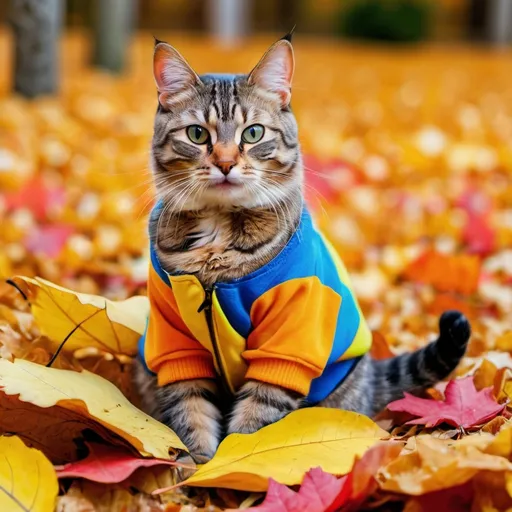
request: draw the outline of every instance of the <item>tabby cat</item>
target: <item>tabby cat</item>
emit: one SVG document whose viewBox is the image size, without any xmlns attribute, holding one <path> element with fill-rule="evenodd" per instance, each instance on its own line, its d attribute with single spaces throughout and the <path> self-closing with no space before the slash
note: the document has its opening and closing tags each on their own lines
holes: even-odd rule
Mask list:
<svg viewBox="0 0 512 512">
<path fill-rule="evenodd" d="M 141 343 L 141 357 L 135 368 L 135 378 L 147 412 L 175 430 L 198 462 L 210 459 L 226 433 L 252 433 L 299 408 L 314 405 L 345 409 L 372 416 L 406 391 L 418 391 L 450 375 L 463 356 L 470 334 L 469 322 L 456 310 L 441 315 L 439 338 L 418 351 L 385 360 L 373 360 L 368 354 L 371 336 L 353 296 L 344 266 L 327 242 L 315 229 L 303 200 L 303 171 L 296 124 L 290 105 L 294 58 L 290 35 L 274 43 L 248 75 L 197 75 L 174 47 L 157 40 L 154 53 L 154 75 L 158 91 L 158 107 L 155 120 L 151 162 L 159 201 L 150 217 L 151 263 L 148 290 L 151 308 L 147 332 Z"/>
</svg>

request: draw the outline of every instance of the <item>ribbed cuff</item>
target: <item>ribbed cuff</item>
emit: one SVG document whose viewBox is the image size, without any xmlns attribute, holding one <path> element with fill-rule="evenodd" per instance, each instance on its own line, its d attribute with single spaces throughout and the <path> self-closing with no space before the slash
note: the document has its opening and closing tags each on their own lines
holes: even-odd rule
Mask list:
<svg viewBox="0 0 512 512">
<path fill-rule="evenodd" d="M 297 392 L 305 396 L 309 393 L 312 380 L 319 375 L 317 372 L 301 364 L 291 361 L 276 359 L 268 359 L 255 359 L 251 360 L 246 376 L 247 379 L 252 379 L 280 386 Z"/>
<path fill-rule="evenodd" d="M 166 361 L 158 370 L 158 385 L 160 386 L 179 381 L 204 378 L 215 378 L 216 374 L 211 359 L 207 357 L 194 356 Z"/>
</svg>

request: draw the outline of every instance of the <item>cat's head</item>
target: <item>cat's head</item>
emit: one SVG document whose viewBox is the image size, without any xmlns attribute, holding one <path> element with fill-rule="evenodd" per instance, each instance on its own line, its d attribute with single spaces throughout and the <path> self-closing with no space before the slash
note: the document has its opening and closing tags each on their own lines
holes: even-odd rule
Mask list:
<svg viewBox="0 0 512 512">
<path fill-rule="evenodd" d="M 288 38 L 283 38 L 272 45 L 249 75 L 208 75 L 198 76 L 180 54 L 171 46 L 163 42 L 157 42 L 154 53 L 154 75 L 158 91 L 159 104 L 156 116 L 152 148 L 152 163 L 157 191 L 160 198 L 176 211 L 201 209 L 207 207 L 231 208 L 235 207 L 250 208 L 276 205 L 301 189 L 302 169 L 296 122 L 290 109 L 291 85 L 294 68 L 293 48 Z"/>
</svg>

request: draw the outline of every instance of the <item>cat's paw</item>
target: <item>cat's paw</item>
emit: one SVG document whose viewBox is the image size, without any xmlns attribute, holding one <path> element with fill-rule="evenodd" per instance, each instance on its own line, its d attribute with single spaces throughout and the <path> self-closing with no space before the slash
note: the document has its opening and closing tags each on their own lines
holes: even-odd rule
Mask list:
<svg viewBox="0 0 512 512">
<path fill-rule="evenodd" d="M 443 313 L 440 318 L 439 323 L 441 338 L 447 338 L 452 340 L 457 346 L 465 346 L 469 339 L 471 334 L 471 329 L 470 324 L 466 317 L 459 311 L 451 310 Z"/>
</svg>

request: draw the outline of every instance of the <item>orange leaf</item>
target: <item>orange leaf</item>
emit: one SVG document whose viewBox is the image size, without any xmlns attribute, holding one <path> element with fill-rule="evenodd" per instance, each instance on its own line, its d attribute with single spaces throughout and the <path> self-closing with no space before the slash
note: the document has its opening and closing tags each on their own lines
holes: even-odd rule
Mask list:
<svg viewBox="0 0 512 512">
<path fill-rule="evenodd" d="M 391 350 L 385 338 L 381 333 L 377 331 L 373 331 L 372 334 L 373 339 L 371 348 L 370 353 L 373 359 L 385 359 L 390 358 L 396 356 Z"/>
<path fill-rule="evenodd" d="M 403 276 L 410 280 L 420 282 L 431 285 L 437 289 L 444 292 L 458 292 L 464 294 L 469 294 L 474 293 L 477 289 L 481 265 L 479 257 L 468 255 L 448 255 L 440 253 L 434 250 L 428 250 L 409 265 L 404 271 Z"/>
</svg>

